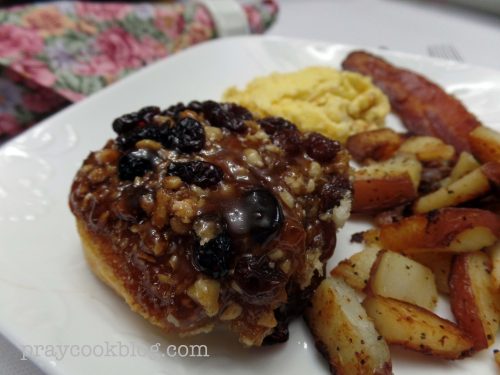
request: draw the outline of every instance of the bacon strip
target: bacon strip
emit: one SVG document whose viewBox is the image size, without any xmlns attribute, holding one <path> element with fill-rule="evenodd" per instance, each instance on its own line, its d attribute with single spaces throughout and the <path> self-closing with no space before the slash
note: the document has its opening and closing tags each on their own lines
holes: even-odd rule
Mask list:
<svg viewBox="0 0 500 375">
<path fill-rule="evenodd" d="M 418 74 L 407 70 L 398 68 L 378 57 L 363 51 L 356 51 L 349 54 L 343 62 L 342 67 L 347 70 L 354 71 L 371 77 L 376 85 L 388 96 L 394 112 L 399 115 L 407 129 L 416 134 L 434 136 L 440 138 L 445 142 L 454 146 L 458 152 L 470 150 L 467 138 L 468 133 L 481 124 L 474 115 L 469 112 L 459 100 L 445 92 L 441 87 Z"/>
</svg>

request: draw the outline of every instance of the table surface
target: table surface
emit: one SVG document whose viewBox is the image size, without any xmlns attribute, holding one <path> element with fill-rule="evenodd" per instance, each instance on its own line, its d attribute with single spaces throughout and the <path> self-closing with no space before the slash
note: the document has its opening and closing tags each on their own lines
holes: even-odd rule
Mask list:
<svg viewBox="0 0 500 375">
<path fill-rule="evenodd" d="M 451 51 L 455 53 L 447 56 L 471 64 L 500 69 L 500 17 L 456 7 L 439 2 L 400 0 L 280 0 L 280 16 L 267 34 L 321 40 L 330 42 L 363 46 L 380 47 L 428 56 L 432 52 Z M 0 375 L 41 375 L 45 374 L 28 361 L 21 361 L 22 354 L 0 335 Z"/>
</svg>

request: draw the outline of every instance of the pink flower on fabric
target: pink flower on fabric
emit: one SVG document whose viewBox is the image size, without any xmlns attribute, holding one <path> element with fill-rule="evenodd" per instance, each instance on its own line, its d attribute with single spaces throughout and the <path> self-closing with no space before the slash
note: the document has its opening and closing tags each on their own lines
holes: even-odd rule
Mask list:
<svg viewBox="0 0 500 375">
<path fill-rule="evenodd" d="M 146 36 L 141 41 L 141 58 L 146 62 L 151 62 L 156 60 L 159 58 L 166 56 L 167 52 L 165 45 L 154 39 L 152 37 Z"/>
<path fill-rule="evenodd" d="M 106 57 L 118 67 L 121 68 L 136 68 L 142 65 L 141 57 L 141 44 L 131 35 L 121 28 L 115 28 L 113 29 L 109 29 L 98 37 L 97 41 L 97 45 L 102 55 Z"/>
<path fill-rule="evenodd" d="M 189 28 L 188 37 L 188 45 L 196 44 L 207 40 L 211 38 L 213 35 L 214 30 L 210 28 L 203 27 L 202 25 L 194 24 Z"/>
<path fill-rule="evenodd" d="M 96 41 L 96 45 L 99 55 L 92 58 L 89 62 L 84 65 L 80 65 L 76 70 L 77 73 L 84 75 L 116 76 L 126 69 L 134 69 L 142 66 L 144 62 L 152 59 L 153 57 L 160 56 L 161 51 L 158 42 L 153 46 L 153 40 L 145 39 L 145 43 L 138 40 L 124 30 L 119 28 L 108 29 L 108 30 L 99 36 Z"/>
<path fill-rule="evenodd" d="M 28 12 L 23 17 L 23 22 L 27 27 L 38 31 L 42 35 L 46 37 L 55 36 L 59 36 L 63 34 L 68 30 L 74 28 L 74 22 L 69 18 L 58 10 L 58 8 L 54 6 L 43 6 L 41 7 L 36 7 Z"/>
<path fill-rule="evenodd" d="M 213 20 L 206 8 L 202 6 L 198 6 L 196 9 L 193 17 L 196 22 L 206 27 L 212 28 L 213 30 L 214 26 Z"/>
<path fill-rule="evenodd" d="M 113 76 L 118 74 L 122 70 L 115 62 L 111 60 L 106 56 L 95 56 L 90 60 L 86 62 L 79 63 L 74 70 L 75 74 L 86 76 Z"/>
<path fill-rule="evenodd" d="M 155 26 L 161 31 L 166 34 L 169 38 L 174 39 L 181 35 L 184 29 L 185 25 L 182 10 L 183 9 L 176 6 L 168 6 L 164 7 L 157 8 L 156 16 L 154 22 Z"/>
<path fill-rule="evenodd" d="M 56 76 L 50 71 L 45 63 L 39 60 L 33 59 L 21 59 L 14 62 L 11 66 L 12 69 L 18 73 L 37 82 L 40 85 L 49 87 L 53 85 L 56 80 Z"/>
<path fill-rule="evenodd" d="M 64 99 L 58 95 L 54 93 L 50 92 L 46 90 L 38 90 L 40 91 L 25 93 L 23 96 L 23 103 L 26 108 L 31 111 L 38 113 L 43 113 L 51 111 L 57 109 L 64 103 Z"/>
<path fill-rule="evenodd" d="M 77 15 L 83 18 L 89 17 L 94 19 L 98 21 L 115 21 L 123 18 L 128 14 L 131 9 L 130 5 L 120 4 L 97 4 L 85 2 L 79 2 L 75 4 L 76 10 Z"/>
<path fill-rule="evenodd" d="M 5 135 L 8 136 L 12 136 L 18 133 L 22 130 L 21 126 L 13 115 L 9 113 L 0 113 L 0 138 Z"/>
<path fill-rule="evenodd" d="M 42 51 L 44 44 L 42 39 L 35 31 L 9 24 L 0 25 L 0 57 L 9 57 L 32 56 Z"/>
</svg>

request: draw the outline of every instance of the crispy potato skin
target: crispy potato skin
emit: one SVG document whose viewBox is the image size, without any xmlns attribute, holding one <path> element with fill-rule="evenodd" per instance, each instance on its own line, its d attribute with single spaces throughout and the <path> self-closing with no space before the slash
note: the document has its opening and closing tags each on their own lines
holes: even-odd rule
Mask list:
<svg viewBox="0 0 500 375">
<path fill-rule="evenodd" d="M 475 116 L 471 114 L 459 100 L 448 94 L 439 86 L 418 74 L 392 65 L 380 58 L 363 51 L 356 51 L 349 54 L 343 62 L 342 67 L 347 70 L 354 71 L 371 77 L 376 85 L 388 96 L 393 109 L 400 117 L 407 128 L 412 132 L 419 135 L 428 135 L 437 137 L 454 146 L 458 152 L 470 150 L 468 135 L 472 130 L 481 125 Z"/>
<path fill-rule="evenodd" d="M 477 305 L 469 302 L 474 299 L 471 282 L 468 276 L 467 265 L 467 259 L 465 254 L 457 257 L 454 263 L 449 282 L 450 286 L 450 302 L 453 313 L 458 322 L 461 327 L 471 334 L 474 342 L 474 350 L 480 350 L 488 347 L 488 343 L 484 332 L 481 320 L 479 318 L 479 313 Z"/>
<path fill-rule="evenodd" d="M 484 173 L 483 168 L 477 168 L 469 173 L 446 186 L 428 194 L 420 197 L 415 203 L 413 207 L 415 213 L 424 213 L 444 207 L 456 206 L 476 198 L 486 195 L 490 190 L 490 185 L 488 176 Z"/>
<path fill-rule="evenodd" d="M 457 255 L 454 261 L 449 282 L 450 286 L 450 300 L 451 308 L 459 326 L 474 340 L 474 350 L 481 350 L 486 348 L 492 344 L 498 327 L 498 316 L 495 317 L 497 321 L 493 322 L 487 319 L 487 309 L 494 309 L 494 297 L 490 290 L 493 286 L 491 282 L 491 263 L 489 258 L 485 253 L 477 252 Z M 480 272 L 488 281 L 486 285 L 480 284 L 481 280 L 474 279 L 473 272 Z M 481 304 L 479 293 L 488 293 L 488 306 L 482 305 Z M 480 264 L 480 268 L 475 268 L 474 262 L 477 266 L 478 261 Z"/>
<path fill-rule="evenodd" d="M 385 128 L 358 133 L 349 137 L 346 143 L 346 148 L 356 162 L 363 163 L 369 160 L 381 161 L 386 160 L 393 156 L 403 142 L 403 137 L 391 129 Z"/>
<path fill-rule="evenodd" d="M 353 189 L 354 195 L 352 212 L 357 213 L 366 213 L 384 210 L 413 201 L 417 196 L 417 192 L 408 173 L 400 175 L 388 176 L 385 178 L 363 179 L 354 177 Z"/>
<path fill-rule="evenodd" d="M 372 163 L 359 169 L 354 172 L 354 176 L 353 191 L 354 195 L 352 212 L 357 213 L 375 212 L 391 208 L 413 201 L 417 196 L 417 192 L 421 176 L 422 166 L 415 156 L 410 154 L 398 154 L 388 160 Z"/>
<path fill-rule="evenodd" d="M 481 170 L 483 173 L 495 186 L 500 187 L 500 161 L 492 161 L 486 163 L 481 166 Z"/>
<path fill-rule="evenodd" d="M 462 232 L 469 229 L 480 226 L 489 228 L 496 237 L 500 237 L 500 216 L 492 212 L 484 210 L 471 208 L 445 208 L 425 214 L 418 214 L 403 219 L 396 223 L 380 227 L 380 243 L 382 247 L 394 251 L 404 252 L 413 249 L 437 249 L 449 246 L 457 236 Z"/>
<path fill-rule="evenodd" d="M 484 163 L 489 162 L 500 161 L 500 133 L 490 128 L 483 126 L 478 127 L 468 134 L 468 139 L 473 155 L 479 160 Z"/>
<path fill-rule="evenodd" d="M 392 366 L 389 349 L 386 342 L 382 339 L 364 310 L 357 298 L 356 292 L 341 279 L 333 277 L 323 280 L 316 290 L 311 300 L 311 305 L 306 311 L 304 318 L 315 340 L 316 346 L 328 361 L 330 365 L 331 373 L 335 375 L 392 375 Z"/>
<path fill-rule="evenodd" d="M 395 299 L 372 295 L 366 298 L 363 303 L 368 315 L 372 318 L 377 329 L 389 344 L 401 346 L 408 349 L 430 355 L 434 357 L 453 360 L 465 358 L 471 354 L 472 344 L 470 337 L 452 322 L 442 318 L 430 311 L 415 305 Z"/>
<path fill-rule="evenodd" d="M 361 252 L 353 254 L 351 257 L 340 262 L 330 273 L 332 277 L 336 276 L 341 278 L 349 285 L 355 289 L 361 291 L 366 287 L 370 276 L 372 267 L 377 259 L 377 255 L 380 250 L 376 247 L 367 247 Z"/>
</svg>

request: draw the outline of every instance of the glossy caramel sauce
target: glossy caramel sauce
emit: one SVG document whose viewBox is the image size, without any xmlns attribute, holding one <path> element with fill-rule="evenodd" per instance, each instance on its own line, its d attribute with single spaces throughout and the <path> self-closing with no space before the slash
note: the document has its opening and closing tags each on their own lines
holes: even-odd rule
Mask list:
<svg viewBox="0 0 500 375">
<path fill-rule="evenodd" d="M 146 148 L 152 159 L 152 169 L 132 180 L 120 180 L 117 172 L 119 160 L 124 153 L 113 139 L 108 141 L 102 150 L 90 153 L 76 175 L 71 189 L 70 206 L 75 216 L 85 222 L 89 231 L 108 245 L 101 249 L 102 255 L 137 302 L 172 331 L 187 335 L 221 318 L 228 307 L 241 306 L 241 311 L 238 316 L 228 320 L 233 330 L 240 334 L 240 340 L 250 345 L 260 345 L 265 336 L 272 334 L 278 323 L 288 320 L 291 313 L 299 313 L 311 292 L 324 275 L 324 264 L 334 251 L 336 227 L 329 213 L 350 191 L 348 155 L 342 148 L 329 160 L 319 162 L 308 155 L 304 146 L 290 153 L 264 131 L 256 120 L 245 120 L 246 131 L 235 132 L 223 127 L 214 127 L 201 113 L 185 110 L 178 117 L 192 117 L 204 126 L 206 137 L 204 147 L 200 152 L 184 153 L 153 144 L 137 144 L 133 149 Z M 217 314 L 209 316 L 207 308 L 191 297 L 187 291 L 200 279 L 214 279 L 211 275 L 200 272 L 193 263 L 194 251 L 223 231 L 228 232 L 231 242 L 231 261 L 225 277 L 215 278 L 220 288 L 216 298 Z M 204 188 L 169 177 L 167 172 L 170 163 L 200 160 L 219 166 L 223 172 L 222 180 L 213 186 Z M 279 205 L 280 222 L 276 230 L 263 238 L 257 232 L 249 233 L 249 220 L 260 220 L 260 211 L 270 207 L 256 209 L 248 204 L 248 194 L 256 190 L 270 192 Z M 335 197 L 325 186 L 329 184 L 336 186 Z M 307 135 L 299 134 L 301 141 L 307 143 Z"/>
</svg>

